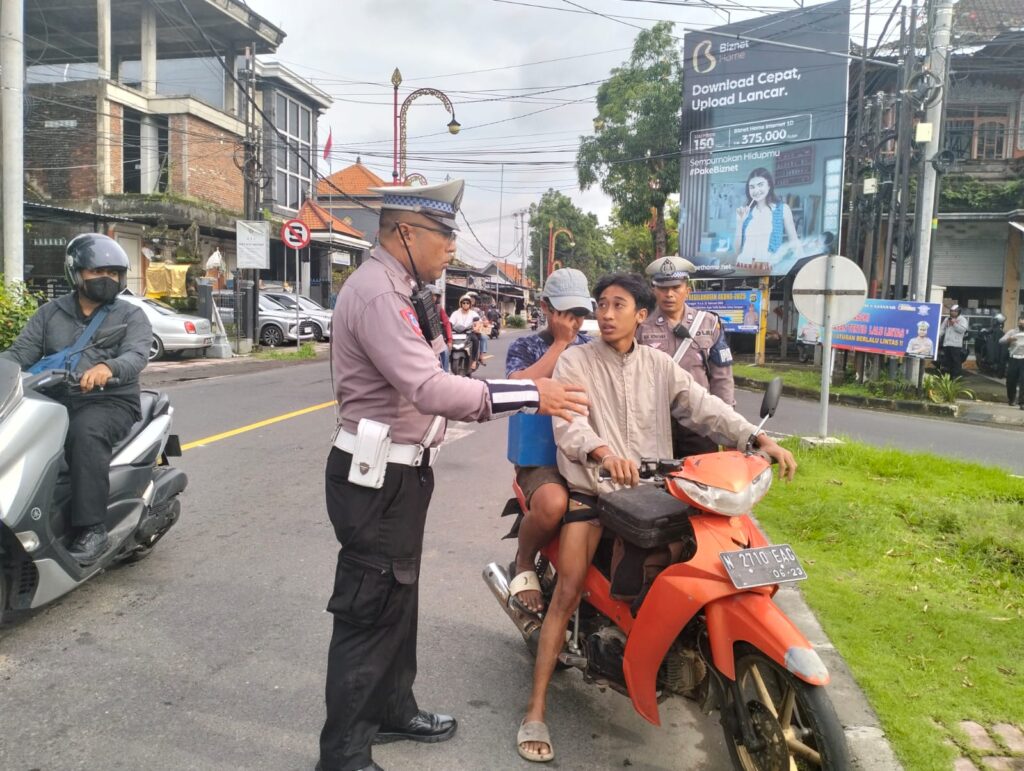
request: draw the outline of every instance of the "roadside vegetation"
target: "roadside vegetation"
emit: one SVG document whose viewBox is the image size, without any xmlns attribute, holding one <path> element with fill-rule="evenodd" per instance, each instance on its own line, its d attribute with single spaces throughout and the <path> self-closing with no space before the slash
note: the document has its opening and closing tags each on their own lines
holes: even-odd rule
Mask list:
<svg viewBox="0 0 1024 771">
<path fill-rule="evenodd" d="M 284 350 L 277 348 L 265 348 L 254 354 L 256 358 L 268 360 L 306 360 L 316 358 L 317 354 L 315 344 L 307 342 L 293 349 Z"/>
<path fill-rule="evenodd" d="M 957 726 L 962 719 L 988 726 L 1001 722 L 1024 724 L 1024 481 L 1002 470 L 926 454 L 874 448 L 854 443 L 812 450 L 800 449 L 796 440 L 787 441 L 801 465 L 795 482 L 776 485 L 758 511 L 759 520 L 775 542 L 792 544 L 811 578 L 800 588 L 879 715 L 888 736 L 908 771 L 949 771 L 956 755 L 969 756 L 982 768 Z"/>
</svg>

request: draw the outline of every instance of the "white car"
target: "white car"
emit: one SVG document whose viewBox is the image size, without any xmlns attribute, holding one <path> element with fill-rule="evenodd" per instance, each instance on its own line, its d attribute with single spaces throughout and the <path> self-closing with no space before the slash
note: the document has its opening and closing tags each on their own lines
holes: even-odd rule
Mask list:
<svg viewBox="0 0 1024 771">
<path fill-rule="evenodd" d="M 313 336 L 316 341 L 330 339 L 332 312 L 309 298 L 299 294 L 298 301 L 300 313 L 314 322 L 313 329 Z M 296 298 L 294 294 L 276 290 L 263 290 L 261 294 L 273 300 L 287 309 L 294 313 L 295 309 Z"/>
<path fill-rule="evenodd" d="M 189 350 L 204 351 L 213 343 L 211 323 L 204 318 L 180 313 L 170 306 L 154 299 L 122 293 L 118 299 L 141 308 L 150 322 L 153 332 L 153 338 L 149 355 L 150 362 L 159 359 L 169 352 L 176 353 Z"/>
</svg>

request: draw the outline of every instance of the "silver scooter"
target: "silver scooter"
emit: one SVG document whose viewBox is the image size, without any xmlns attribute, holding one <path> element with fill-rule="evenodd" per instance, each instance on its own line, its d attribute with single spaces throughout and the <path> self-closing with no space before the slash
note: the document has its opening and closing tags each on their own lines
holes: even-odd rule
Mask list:
<svg viewBox="0 0 1024 771">
<path fill-rule="evenodd" d="M 67 370 L 52 370 L 33 375 L 23 374 L 15 363 L 0 359 L 0 621 L 6 612 L 37 608 L 69 592 L 105 568 L 120 562 L 134 562 L 145 558 L 180 515 L 179 494 L 187 487 L 187 476 L 168 465 L 168 457 L 181 454 L 179 439 L 171 433 L 173 411 L 167 394 L 148 391 L 141 392 L 142 419 L 134 424 L 126 437 L 115 446 L 110 471 L 110 487 L 106 523 L 111 541 L 104 555 L 93 564 L 83 568 L 67 552 L 73 537 L 69 516 L 70 492 L 64 448 L 69 422 L 66 407 L 45 394 L 55 389 L 77 387 L 77 377 Z"/>
</svg>

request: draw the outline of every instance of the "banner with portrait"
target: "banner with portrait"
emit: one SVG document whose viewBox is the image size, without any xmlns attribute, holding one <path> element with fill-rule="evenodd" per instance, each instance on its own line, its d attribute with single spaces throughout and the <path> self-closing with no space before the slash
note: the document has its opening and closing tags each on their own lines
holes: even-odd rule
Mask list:
<svg viewBox="0 0 1024 771">
<path fill-rule="evenodd" d="M 755 334 L 759 331 L 761 308 L 761 292 L 756 289 L 738 289 L 723 291 L 692 291 L 686 299 L 686 304 L 695 309 L 712 311 L 718 315 L 725 331 L 730 333 Z"/>
<path fill-rule="evenodd" d="M 937 357 L 941 304 L 903 300 L 867 299 L 861 312 L 850 322 L 834 327 L 832 343 L 836 349 L 930 360 Z M 808 320 L 801 314 L 798 321 L 797 341 L 807 343 L 820 343 L 823 338 L 822 326 Z"/>
<path fill-rule="evenodd" d="M 679 235 L 680 254 L 702 267 L 734 268 L 737 276 L 786 275 L 799 259 L 829 252 L 840 231 L 847 106 L 849 31 L 849 0 L 770 15 L 685 35 Z"/>
</svg>

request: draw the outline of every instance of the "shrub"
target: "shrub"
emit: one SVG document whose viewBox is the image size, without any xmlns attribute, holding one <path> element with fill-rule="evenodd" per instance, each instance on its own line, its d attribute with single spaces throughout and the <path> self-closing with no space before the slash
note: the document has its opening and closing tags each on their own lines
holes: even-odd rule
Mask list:
<svg viewBox="0 0 1024 771">
<path fill-rule="evenodd" d="M 508 328 L 522 329 L 526 328 L 526 319 L 518 315 L 510 315 L 505 321 L 505 326 L 510 327 Z"/>
<path fill-rule="evenodd" d="M 9 286 L 4 283 L 2 274 L 0 276 L 0 351 L 9 348 L 38 306 L 38 297 L 32 293 L 19 281 Z"/>
<path fill-rule="evenodd" d="M 923 384 L 925 392 L 930 400 L 935 403 L 942 403 L 953 404 L 960 398 L 974 400 L 974 395 L 972 391 L 964 387 L 962 377 L 951 378 L 949 374 L 943 374 L 939 376 L 933 375 L 926 375 Z"/>
</svg>

